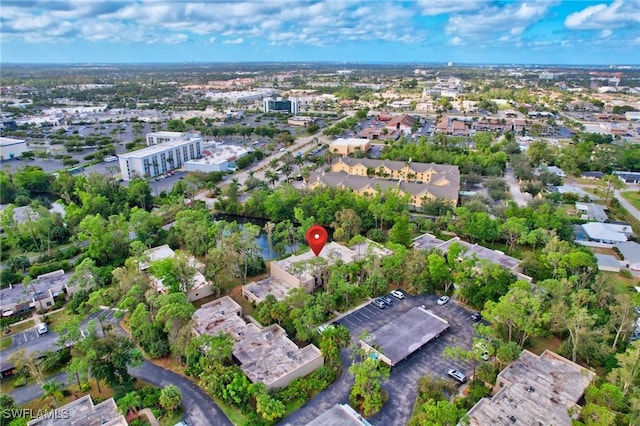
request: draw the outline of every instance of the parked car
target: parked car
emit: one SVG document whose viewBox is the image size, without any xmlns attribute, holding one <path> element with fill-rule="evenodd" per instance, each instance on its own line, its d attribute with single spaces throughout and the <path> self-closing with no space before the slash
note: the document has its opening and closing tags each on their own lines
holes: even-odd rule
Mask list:
<svg viewBox="0 0 640 426">
<path fill-rule="evenodd" d="M 390 297 L 386 296 L 382 296 L 378 299 L 380 300 L 385 304 L 388 306 L 390 306 L 393 304 L 393 300 Z"/>
<path fill-rule="evenodd" d="M 449 296 L 442 296 L 438 299 L 437 304 L 440 305 L 445 305 L 450 300 Z"/>
<path fill-rule="evenodd" d="M 482 320 L 482 316 L 480 312 L 476 312 L 472 314 L 470 318 L 473 322 L 478 322 Z"/>
<path fill-rule="evenodd" d="M 404 295 L 400 290 L 394 290 L 389 294 L 394 297 L 398 299 L 404 299 L 405 296 Z"/>
<path fill-rule="evenodd" d="M 477 348 L 482 360 L 487 361 L 488 361 L 490 357 L 490 353 L 489 352 L 485 346 L 481 344 L 476 344 L 475 348 L 476 347 Z"/>
<path fill-rule="evenodd" d="M 459 371 L 454 369 L 450 369 L 446 374 L 460 383 L 465 383 L 467 380 L 466 375 Z"/>
<path fill-rule="evenodd" d="M 378 299 L 376 299 L 371 302 L 371 304 L 372 304 L 378 308 L 381 309 L 385 309 L 386 307 L 385 303 L 382 302 Z"/>
<path fill-rule="evenodd" d="M 44 323 L 39 323 L 36 328 L 38 334 L 41 335 L 46 334 L 49 330 L 48 331 L 48 326 Z"/>
</svg>

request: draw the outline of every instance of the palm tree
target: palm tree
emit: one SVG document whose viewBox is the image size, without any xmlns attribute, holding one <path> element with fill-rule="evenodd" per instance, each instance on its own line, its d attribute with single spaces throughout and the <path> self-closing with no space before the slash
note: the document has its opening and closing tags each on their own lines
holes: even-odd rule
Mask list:
<svg viewBox="0 0 640 426">
<path fill-rule="evenodd" d="M 275 188 L 275 182 L 279 181 L 278 180 L 278 175 L 272 170 L 267 170 L 269 171 L 265 172 L 265 177 Z"/>
<path fill-rule="evenodd" d="M 128 393 L 119 400 L 118 404 L 120 407 L 121 411 L 125 416 L 130 410 L 137 414 L 137 410 L 142 407 L 142 401 L 140 395 L 135 391 L 133 391 Z"/>
<path fill-rule="evenodd" d="M 269 165 L 272 169 L 276 169 L 277 168 L 279 163 L 279 159 L 275 158 L 271 160 L 270 161 Z"/>
<path fill-rule="evenodd" d="M 62 399 L 64 397 L 61 384 L 54 381 L 50 381 L 41 386 L 44 393 L 40 399 L 42 400 L 51 397 L 54 408 L 58 408 L 58 398 Z"/>
<path fill-rule="evenodd" d="M 290 164 L 287 163 L 282 166 L 282 172 L 284 173 L 288 180 L 290 175 L 292 174 L 293 170 Z"/>
</svg>

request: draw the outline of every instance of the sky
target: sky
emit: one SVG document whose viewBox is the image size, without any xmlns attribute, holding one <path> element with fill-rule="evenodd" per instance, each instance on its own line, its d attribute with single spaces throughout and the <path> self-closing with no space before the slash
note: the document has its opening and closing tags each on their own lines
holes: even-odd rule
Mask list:
<svg viewBox="0 0 640 426">
<path fill-rule="evenodd" d="M 600 64 L 605 65 L 640 64 L 640 0 L 588 1 L 507 0 L 503 1 L 475 0 L 327 0 L 321 1 L 299 0 L 211 1 L 184 0 L 2 0 L 0 11 L 0 63 L 172 63 L 195 62 L 293 62 L 440 63 L 444 62 L 498 64 Z"/>
</svg>

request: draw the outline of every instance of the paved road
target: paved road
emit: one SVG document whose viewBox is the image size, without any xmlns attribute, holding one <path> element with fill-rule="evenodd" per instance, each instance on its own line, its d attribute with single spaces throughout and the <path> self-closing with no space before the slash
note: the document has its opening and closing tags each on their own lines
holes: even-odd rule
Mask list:
<svg viewBox="0 0 640 426">
<path fill-rule="evenodd" d="M 145 360 L 142 366 L 138 368 L 130 369 L 130 373 L 137 378 L 145 381 L 159 387 L 163 387 L 172 384 L 176 386 L 181 390 L 183 397 L 184 418 L 188 425 L 200 426 L 217 425 L 233 425 L 227 417 L 211 398 L 201 389 L 189 380 L 179 375 L 155 365 L 150 362 Z"/>
<path fill-rule="evenodd" d="M 514 201 L 517 205 L 522 207 L 527 206 L 532 199 L 531 195 L 527 193 L 522 193 L 520 189 L 520 185 L 514 175 L 512 170 L 508 166 L 505 171 L 504 179 L 509 186 L 511 195 Z"/>
<path fill-rule="evenodd" d="M 616 190 L 614 193 L 615 198 L 619 201 L 623 208 L 624 207 L 636 220 L 640 220 L 640 211 L 636 208 L 630 203 L 621 195 L 619 190 Z"/>
<path fill-rule="evenodd" d="M 411 415 L 417 395 L 417 381 L 425 374 L 446 378 L 446 369 L 455 368 L 470 376 L 472 372 L 470 364 L 451 361 L 443 357 L 443 351 L 446 346 L 461 346 L 467 349 L 471 348 L 474 331 L 469 319 L 471 312 L 453 301 L 444 306 L 437 306 L 437 296 L 408 296 L 402 301 L 396 301 L 392 307 L 381 311 L 369 304 L 341 318 L 338 322 L 349 328 L 354 343 L 362 330 L 366 329 L 373 331 L 388 321 L 390 315 L 398 315 L 423 304 L 429 309 L 449 322 L 451 326 L 447 333 L 435 341 L 429 343 L 392 368 L 391 377 L 382 384 L 390 398 L 380 412 L 370 419 L 371 423 L 377 425 L 399 425 L 406 424 Z M 353 376 L 347 371 L 351 363 L 349 349 L 343 349 L 341 356 L 343 367 L 343 374 L 329 388 L 322 392 L 293 414 L 281 421 L 279 425 L 294 426 L 308 423 L 337 403 L 348 403 L 349 392 L 354 380 Z"/>
<path fill-rule="evenodd" d="M 17 405 L 20 405 L 41 397 L 44 393 L 40 385 L 36 384 L 33 384 L 17 388 L 9 393 Z M 67 373 L 63 372 L 50 377 L 46 380 L 47 382 L 54 381 L 61 384 L 65 387 L 71 383 L 75 383 L 75 380 L 68 380 Z M 7 389 L 3 389 L 3 393 L 5 394 Z"/>
</svg>

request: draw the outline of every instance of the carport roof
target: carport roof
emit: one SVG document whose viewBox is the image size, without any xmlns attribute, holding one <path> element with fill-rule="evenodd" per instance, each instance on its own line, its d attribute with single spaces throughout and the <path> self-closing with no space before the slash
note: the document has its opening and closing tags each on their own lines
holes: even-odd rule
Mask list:
<svg viewBox="0 0 640 426">
<path fill-rule="evenodd" d="M 372 339 L 366 342 L 366 343 L 379 349 L 383 356 L 389 359 L 391 366 L 395 365 L 430 341 L 445 330 L 449 328 L 449 323 L 423 307 L 415 307 L 399 317 L 393 319 L 388 323 L 372 333 Z"/>
<path fill-rule="evenodd" d="M 346 404 L 336 404 L 306 425 L 307 426 L 371 426 L 371 424 L 353 409 L 353 408 Z"/>
</svg>

